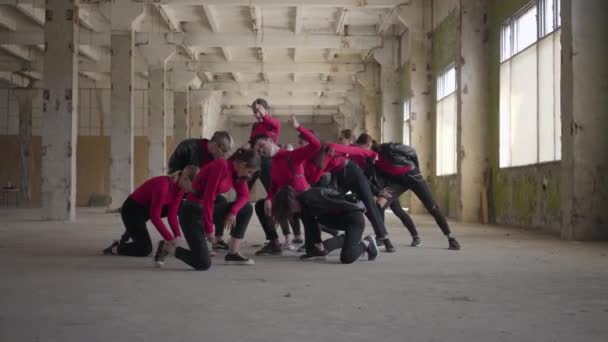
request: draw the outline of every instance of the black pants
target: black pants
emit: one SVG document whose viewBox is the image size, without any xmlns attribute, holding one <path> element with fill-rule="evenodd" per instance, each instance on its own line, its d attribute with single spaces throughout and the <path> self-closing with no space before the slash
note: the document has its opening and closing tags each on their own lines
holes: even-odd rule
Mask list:
<svg viewBox="0 0 608 342">
<path fill-rule="evenodd" d="M 121 213 L 121 217 L 126 230 L 122 237 L 117 249 L 118 255 L 145 257 L 151 254 L 153 248 L 149 233 L 146 224 L 149 219 L 149 210 L 128 197 L 122 205 Z M 163 207 L 161 216 L 166 218 L 167 206 Z"/>
<path fill-rule="evenodd" d="M 186 241 L 190 249 L 186 249 L 181 247 L 177 247 L 175 253 L 175 257 L 197 270 L 208 270 L 211 266 L 211 260 L 209 256 L 209 252 L 203 227 L 201 206 L 197 203 L 185 201 L 181 206 L 179 212 L 179 221 Z"/>
<path fill-rule="evenodd" d="M 290 228 L 290 224 L 293 230 L 294 235 L 298 236 L 302 233 L 300 224 L 300 220 L 298 215 L 294 215 L 294 216 L 287 220 L 279 222 L 283 235 L 287 235 L 291 234 Z"/>
<path fill-rule="evenodd" d="M 249 190 L 254 185 L 257 179 L 261 179 L 260 180 L 265 190 L 268 191 L 270 186 L 271 178 L 271 158 L 261 158 L 260 170 L 254 173 L 254 174 L 248 182 Z"/>
<path fill-rule="evenodd" d="M 359 166 L 353 162 L 350 161 L 346 164 L 344 169 L 336 174 L 337 184 L 344 192 L 351 191 L 356 195 L 358 199 L 362 201 L 366 208 L 366 215 L 370 222 L 377 237 L 378 238 L 384 238 L 387 234 L 383 219 L 374 200 L 369 180 L 365 176 Z"/>
<path fill-rule="evenodd" d="M 236 239 L 243 239 L 247 228 L 253 213 L 253 207 L 250 203 L 246 203 L 236 215 L 236 225 L 231 229 L 230 236 Z M 215 236 L 221 239 L 223 237 L 224 229 L 224 223 L 226 218 L 229 214 L 232 206 L 235 202 L 229 202 L 214 204 L 213 218 L 215 227 Z"/>
<path fill-rule="evenodd" d="M 363 213 L 358 211 L 345 213 L 340 215 L 326 215 L 315 217 L 303 210 L 302 215 L 305 231 L 305 245 L 308 252 L 312 251 L 314 244 L 322 242 L 325 249 L 329 252 L 337 249 L 341 249 L 340 260 L 342 264 L 350 264 L 357 260 L 366 250 L 365 244 L 362 241 L 362 237 L 365 227 L 365 219 Z M 323 241 L 321 239 L 321 231 L 318 226 L 320 224 L 324 225 L 329 228 L 344 231 L 346 233 Z"/>
<path fill-rule="evenodd" d="M 274 220 L 270 217 L 266 215 L 264 209 L 264 205 L 265 199 L 259 199 L 255 204 L 255 211 L 261 225 L 265 233 L 266 240 L 270 241 L 277 240 L 279 237 L 276 231 L 275 226 Z"/>
<path fill-rule="evenodd" d="M 391 209 L 394 202 L 399 203 L 398 198 L 406 191 L 411 189 L 414 193 L 423 204 L 428 212 L 432 215 L 440 228 L 445 235 L 449 235 L 451 231 L 446 219 L 436 203 L 433 197 L 429 186 L 418 168 L 416 168 L 405 174 L 397 176 L 395 175 L 381 174 L 382 177 L 388 180 L 388 186 L 392 192 L 392 198 L 389 202 Z M 399 217 L 403 223 L 413 236 L 417 233 L 414 223 L 406 212 L 402 212 L 407 216 L 404 221 L 403 217 Z"/>
<path fill-rule="evenodd" d="M 393 212 L 400 220 L 402 223 L 408 230 L 412 237 L 418 236 L 418 233 L 415 224 L 412 219 L 410 215 L 401 207 L 401 204 L 398 199 L 390 202 L 390 208 Z M 385 208 L 379 208 L 381 215 L 384 220 L 385 217 Z"/>
</svg>

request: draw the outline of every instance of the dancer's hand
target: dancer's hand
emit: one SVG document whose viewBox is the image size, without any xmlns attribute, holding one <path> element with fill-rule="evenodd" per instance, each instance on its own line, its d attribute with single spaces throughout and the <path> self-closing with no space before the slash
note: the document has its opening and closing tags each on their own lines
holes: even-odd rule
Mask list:
<svg viewBox="0 0 608 342">
<path fill-rule="evenodd" d="M 298 129 L 300 127 L 300 123 L 297 120 L 295 116 L 295 114 L 291 114 L 290 116 L 289 123 L 295 128 L 293 129 Z"/>
<path fill-rule="evenodd" d="M 224 229 L 227 233 L 229 231 L 235 226 L 236 222 L 236 216 L 233 214 L 229 214 L 226 218 L 224 224 Z"/>
<path fill-rule="evenodd" d="M 272 204 L 271 200 L 267 199 L 266 199 L 264 203 L 264 209 L 266 216 L 271 217 L 272 215 Z"/>
<path fill-rule="evenodd" d="M 382 208 L 384 208 L 388 201 L 387 198 L 383 197 L 378 197 L 376 202 L 378 203 L 376 204 Z"/>
</svg>

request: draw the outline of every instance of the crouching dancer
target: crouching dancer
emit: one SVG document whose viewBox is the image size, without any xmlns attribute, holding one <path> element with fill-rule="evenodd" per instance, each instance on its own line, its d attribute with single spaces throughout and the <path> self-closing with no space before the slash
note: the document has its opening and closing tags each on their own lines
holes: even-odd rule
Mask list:
<svg viewBox="0 0 608 342">
<path fill-rule="evenodd" d="M 159 176 L 150 179 L 135 190 L 125 201 L 122 206 L 121 217 L 126 230 L 120 241 L 115 241 L 102 252 L 107 255 L 117 254 L 119 255 L 145 257 L 152 253 L 152 243 L 145 224 L 150 219 L 165 241 L 172 241 L 181 235 L 178 223 L 178 209 L 184 193 L 192 191 L 192 182 L 199 170 L 196 166 L 190 165 L 168 176 Z M 160 217 L 167 217 L 172 234 L 166 227 Z"/>
<path fill-rule="evenodd" d="M 378 249 L 374 235 L 369 235 L 362 240 L 365 224 L 365 219 L 364 215 L 365 207 L 362 202 L 331 189 L 325 188 L 312 188 L 297 195 L 292 187 L 287 186 L 279 190 L 275 196 L 272 208 L 273 217 L 278 220 L 288 218 L 296 214 L 300 214 L 305 230 L 305 243 L 306 253 L 301 256 L 301 260 L 324 260 L 328 253 L 336 249 L 341 249 L 340 260 L 343 264 L 351 264 L 366 252 L 369 260 L 374 260 L 378 254 Z M 333 229 L 344 231 L 345 234 L 322 241 L 321 236 L 320 224 Z"/>
<path fill-rule="evenodd" d="M 239 250 L 244 234 L 253 212 L 253 208 L 249 202 L 249 194 L 247 181 L 259 166 L 259 157 L 251 150 L 239 149 L 227 160 L 220 159 L 212 162 L 202 169 L 193 182 L 194 191 L 188 195 L 180 210 L 179 216 L 181 227 L 189 249 L 179 247 L 169 242 L 160 242 L 158 248 L 157 255 L 163 258 L 167 255 L 173 255 L 197 270 L 208 270 L 211 265 L 206 239 L 213 241 L 214 236 L 213 219 L 220 216 L 220 210 L 224 217 L 224 230 L 231 230 L 231 238 L 229 242 L 229 250 L 225 257 L 226 264 L 253 265 L 254 261 L 239 254 Z M 231 188 L 235 188 L 236 196 L 235 201 L 222 206 L 214 207 L 214 201 L 217 195 L 228 192 Z"/>
</svg>

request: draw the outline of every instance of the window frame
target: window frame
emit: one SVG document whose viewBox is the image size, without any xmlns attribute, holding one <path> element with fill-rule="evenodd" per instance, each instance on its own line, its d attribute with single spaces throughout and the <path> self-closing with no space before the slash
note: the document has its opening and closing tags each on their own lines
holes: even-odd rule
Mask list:
<svg viewBox="0 0 608 342">
<path fill-rule="evenodd" d="M 411 145 L 411 100 L 412 99 L 408 98 L 403 101 L 402 111 L 403 109 L 403 126 L 402 139 L 402 143 L 406 145 Z M 406 141 L 405 137 L 406 127 L 408 132 L 407 137 L 408 135 L 408 141 Z M 407 112 L 407 116 L 406 118 L 406 114 Z"/>
<path fill-rule="evenodd" d="M 435 174 L 437 177 L 452 176 L 458 174 L 458 142 L 457 137 L 454 143 L 454 169 L 447 173 L 440 173 L 438 166 L 440 157 L 438 151 L 437 151 L 439 143 L 437 132 L 439 128 L 438 112 L 439 105 L 450 96 L 456 97 L 457 90 L 458 90 L 457 81 L 457 72 L 455 62 L 452 62 L 445 67 L 437 74 L 436 85 L 436 92 L 435 111 L 436 115 L 435 130 L 435 152 L 436 156 L 435 161 L 436 167 Z M 457 134 L 457 130 L 458 112 L 456 106 L 456 98 L 454 100 L 454 126 L 456 136 Z M 453 88 L 446 92 L 446 86 L 447 82 L 451 77 L 453 80 Z M 441 164 L 445 163 L 443 160 Z"/>
<path fill-rule="evenodd" d="M 561 28 L 561 0 L 533 0 L 526 4 L 502 23 L 500 29 L 500 64 L 516 56 L 529 48 L 539 41 L 557 31 Z M 518 19 L 522 18 L 532 7 L 536 7 L 536 38 L 534 42 L 520 50 L 516 51 L 516 30 Z M 551 17 L 552 21 L 552 28 L 549 32 L 545 27 L 546 17 L 545 12 L 547 3 L 553 3 L 553 12 Z M 504 44 L 507 27 L 508 29 L 508 44 Z"/>
<path fill-rule="evenodd" d="M 561 29 L 561 0 L 533 0 L 525 5 L 506 20 L 500 27 L 499 47 L 500 61 L 501 66 L 512 59 L 532 48 L 538 49 L 541 42 L 552 37 Z M 514 53 L 516 36 L 515 31 L 517 20 L 530 10 L 536 5 L 536 26 L 537 36 L 535 41 L 521 50 Z M 540 130 L 540 122 L 539 101 L 537 98 L 537 113 L 536 117 L 537 123 L 537 141 L 536 162 L 528 164 L 499 166 L 500 169 L 519 168 L 532 167 L 546 164 L 559 163 L 562 159 L 561 155 L 555 159 L 541 161 Z M 551 30 L 545 27 L 546 21 L 546 8 L 548 3 L 552 3 L 553 7 L 551 18 L 552 22 Z M 554 139 L 554 144 L 562 137 L 555 134 Z M 503 40 L 508 37 L 507 45 Z M 537 83 L 537 95 L 539 91 L 539 86 Z M 498 152 L 501 153 L 500 147 Z"/>
</svg>

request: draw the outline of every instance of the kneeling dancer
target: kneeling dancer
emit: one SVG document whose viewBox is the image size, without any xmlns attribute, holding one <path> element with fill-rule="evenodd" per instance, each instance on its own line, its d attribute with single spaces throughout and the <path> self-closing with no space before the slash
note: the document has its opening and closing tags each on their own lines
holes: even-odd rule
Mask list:
<svg viewBox="0 0 608 342">
<path fill-rule="evenodd" d="M 161 242 L 156 253 L 162 258 L 167 255 L 173 255 L 197 270 L 208 270 L 211 265 L 206 239 L 213 241 L 213 227 L 214 211 L 216 218 L 221 215 L 216 210 L 224 214 L 224 230 L 231 230 L 231 238 L 229 242 L 229 250 L 225 257 L 226 264 L 253 265 L 254 261 L 239 254 L 240 245 L 253 212 L 253 208 L 249 202 L 249 194 L 247 181 L 259 166 L 259 157 L 251 150 L 239 149 L 227 160 L 220 159 L 212 162 L 202 169 L 194 181 L 194 190 L 187 198 L 180 209 L 179 218 L 183 233 L 190 249 L 179 247 L 171 243 Z M 217 195 L 228 192 L 231 188 L 235 188 L 236 196 L 235 201 L 224 206 L 214 207 L 214 201 Z"/>
<path fill-rule="evenodd" d="M 366 252 L 369 260 L 374 260 L 378 254 L 378 248 L 374 236 L 370 235 L 361 240 L 365 227 L 365 219 L 364 215 L 365 207 L 362 202 L 331 189 L 325 188 L 312 188 L 297 195 L 291 186 L 286 186 L 277 192 L 272 210 L 275 219 L 283 219 L 288 218 L 295 214 L 299 214 L 304 224 L 305 232 L 305 243 L 306 253 L 301 256 L 301 260 L 324 260 L 328 253 L 336 249 L 341 249 L 340 260 L 343 264 L 351 264 Z M 341 235 L 322 241 L 321 235 L 320 224 L 336 230 L 344 231 L 345 235 Z"/>
<path fill-rule="evenodd" d="M 145 257 L 152 253 L 152 243 L 145 224 L 150 219 L 165 241 L 171 241 L 181 236 L 178 221 L 178 209 L 184 193 L 192 190 L 192 182 L 199 170 L 196 166 L 190 165 L 168 176 L 159 176 L 150 179 L 135 190 L 125 201 L 122 206 L 121 217 L 126 230 L 120 241 L 115 241 L 102 252 L 107 255 L 117 254 L 119 255 Z M 167 217 L 172 234 L 166 227 L 160 217 Z"/>
</svg>

